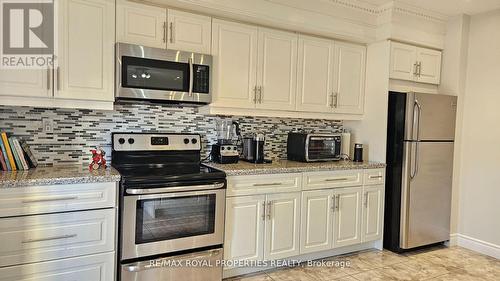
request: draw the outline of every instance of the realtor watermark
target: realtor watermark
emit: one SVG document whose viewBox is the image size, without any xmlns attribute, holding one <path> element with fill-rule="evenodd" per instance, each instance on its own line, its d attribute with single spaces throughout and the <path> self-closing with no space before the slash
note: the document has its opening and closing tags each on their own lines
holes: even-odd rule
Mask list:
<svg viewBox="0 0 500 281">
<path fill-rule="evenodd" d="M 351 262 L 348 260 L 310 260 L 306 261 L 302 260 L 244 260 L 191 260 L 160 259 L 149 261 L 148 268 L 175 267 L 226 267 L 230 268 L 235 267 L 269 268 L 290 267 L 302 266 L 309 267 L 333 267 L 342 268 L 351 267 Z"/>
<path fill-rule="evenodd" d="M 13 69 L 42 69 L 53 67 L 53 59 L 56 52 L 56 6 L 52 0 L 0 0 L 1 29 L 0 44 L 1 49 L 0 56 L 0 68 Z"/>
</svg>

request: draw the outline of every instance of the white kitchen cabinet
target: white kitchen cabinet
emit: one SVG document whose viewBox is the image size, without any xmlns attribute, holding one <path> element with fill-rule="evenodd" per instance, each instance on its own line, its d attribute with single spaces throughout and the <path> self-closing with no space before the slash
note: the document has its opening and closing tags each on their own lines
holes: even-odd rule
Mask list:
<svg viewBox="0 0 500 281">
<path fill-rule="evenodd" d="M 333 233 L 332 225 L 333 221 L 332 215 L 334 210 L 332 209 L 333 197 L 333 192 L 330 188 L 326 190 L 321 190 L 302 192 L 301 213 L 301 222 L 300 253 L 303 254 L 332 249 Z"/>
<path fill-rule="evenodd" d="M 301 35 L 300 34 L 298 42 L 298 67 L 297 82 L 298 80 L 296 109 L 299 111 L 304 111 L 330 113 L 332 110 L 334 79 L 333 70 L 334 72 L 334 42 L 331 40 Z"/>
<path fill-rule="evenodd" d="M 365 186 L 363 193 L 363 204 L 362 237 L 362 241 L 365 242 L 377 240 L 382 239 L 383 228 L 384 208 L 384 190 L 385 190 L 383 185 L 376 185 L 372 186 Z"/>
<path fill-rule="evenodd" d="M 115 0 L 67 0 L 59 2 L 59 48 L 55 58 L 56 68 L 54 80 L 54 97 L 59 98 L 81 100 L 114 101 L 114 61 L 115 29 Z"/>
<path fill-rule="evenodd" d="M 167 48 L 169 49 L 208 54 L 211 54 L 211 35 L 212 21 L 210 17 L 206 16 L 193 14 L 170 9 L 168 9 L 168 17 L 167 15 L 168 22 L 167 33 L 168 37 L 167 44 Z"/>
<path fill-rule="evenodd" d="M 301 190 L 302 173 L 289 173 L 287 174 L 275 174 L 263 176 L 261 175 L 253 175 L 231 176 L 227 177 L 227 196 L 255 195 L 256 194 L 268 194 L 288 192 L 296 192 Z"/>
<path fill-rule="evenodd" d="M 296 86 L 297 45 L 297 34 L 289 32 L 278 31 L 273 29 L 259 28 L 258 35 L 258 49 L 257 84 L 258 89 L 256 107 L 261 109 L 282 110 L 295 110 Z"/>
<path fill-rule="evenodd" d="M 417 60 L 419 64 L 419 69 L 418 82 L 434 84 L 440 84 L 442 54 L 442 52 L 435 50 L 422 48 L 417 48 Z"/>
<path fill-rule="evenodd" d="M 258 31 L 257 27 L 236 23 L 213 19 L 212 40 L 213 66 L 213 105 L 225 107 L 248 108 L 255 108 L 257 64 L 257 49 Z"/>
<path fill-rule="evenodd" d="M 300 223 L 300 192 L 296 193 L 286 193 L 267 195 L 266 201 L 267 203 L 267 217 L 264 256 L 265 260 L 273 260 L 280 259 L 296 255 L 298 255 L 300 251 L 299 241 Z"/>
<path fill-rule="evenodd" d="M 0 281 L 34 280 L 41 281 L 65 281 L 69 280 L 76 281 L 110 281 L 115 280 L 115 252 L 91 255 L 73 258 L 56 260 L 44 262 L 27 264 L 16 266 L 0 268 Z"/>
<path fill-rule="evenodd" d="M 441 61 L 442 55 L 441 51 L 418 47 L 406 44 L 395 42 L 391 42 L 390 78 L 432 84 L 440 84 Z"/>
<path fill-rule="evenodd" d="M 227 260 L 263 260 L 264 256 L 264 241 L 265 215 L 265 195 L 259 195 L 257 196 L 247 196 L 227 198 L 226 203 L 225 241 L 224 242 L 224 258 Z"/>
<path fill-rule="evenodd" d="M 116 10 L 116 33 L 117 42 L 120 42 L 158 48 L 166 48 L 167 10 L 164 8 L 136 3 L 126 0 L 118 0 Z"/>
<path fill-rule="evenodd" d="M 333 229 L 333 248 L 342 247 L 361 243 L 361 231 L 362 209 L 362 197 L 363 187 L 352 187 L 348 188 L 334 190 L 335 202 L 335 213 Z"/>
<path fill-rule="evenodd" d="M 7 69 L 0 69 L 0 96 L 10 96 L 33 97 L 52 97 L 51 80 L 50 82 L 52 69 L 47 69 L 41 70 L 37 69 L 33 70 Z"/>
<path fill-rule="evenodd" d="M 335 62 L 334 67 L 335 81 L 333 93 L 334 95 L 333 106 L 333 110 L 335 113 L 358 114 L 362 114 L 364 107 L 365 84 L 366 46 L 336 42 L 335 45 Z"/>
</svg>

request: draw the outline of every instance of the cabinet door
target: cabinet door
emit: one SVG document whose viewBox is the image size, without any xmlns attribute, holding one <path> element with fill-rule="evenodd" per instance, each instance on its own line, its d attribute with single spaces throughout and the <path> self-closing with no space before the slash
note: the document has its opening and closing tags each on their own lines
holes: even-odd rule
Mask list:
<svg viewBox="0 0 500 281">
<path fill-rule="evenodd" d="M 225 107 L 248 108 L 255 108 L 256 67 L 257 55 L 257 39 L 258 31 L 256 27 L 235 23 L 217 20 L 214 20 L 213 25 L 212 43 L 214 60 L 213 68 L 214 98 L 212 105 Z"/>
<path fill-rule="evenodd" d="M 335 71 L 334 102 L 334 112 L 348 114 L 362 114 L 364 106 L 365 78 L 366 50 L 365 46 L 343 43 L 335 43 Z"/>
<path fill-rule="evenodd" d="M 59 49 L 56 55 L 55 90 L 55 97 L 59 98 L 104 101 L 114 101 L 114 51 L 115 9 L 114 0 L 67 0 L 60 1 L 59 12 Z"/>
<path fill-rule="evenodd" d="M 440 51 L 422 48 L 417 48 L 417 60 L 420 65 L 419 70 L 419 74 L 417 80 L 418 82 L 434 84 L 439 84 L 440 82 L 441 62 L 442 54 Z"/>
<path fill-rule="evenodd" d="M 332 249 L 333 236 L 332 231 L 332 215 L 334 210 L 332 209 L 333 195 L 333 190 L 320 190 L 318 191 L 310 191 L 302 193 L 301 210 L 301 225 L 300 248 L 300 253 L 302 254 Z"/>
<path fill-rule="evenodd" d="M 168 12 L 168 32 L 167 30 L 168 37 L 167 48 L 175 50 L 179 50 L 191 52 L 210 54 L 211 52 L 211 18 L 207 16 L 193 14 L 169 9 Z"/>
<path fill-rule="evenodd" d="M 363 195 L 363 209 L 362 232 L 362 241 L 364 242 L 377 240 L 382 239 L 383 228 L 384 206 L 384 185 L 377 185 L 375 186 L 365 187 Z"/>
<path fill-rule="evenodd" d="M 0 69 L 0 95 L 3 96 L 30 97 L 52 97 L 51 80 L 50 82 L 52 69 L 41 70 L 37 69 L 27 69 L 23 70 L 19 69 Z"/>
<path fill-rule="evenodd" d="M 266 260 L 273 260 L 280 259 L 296 255 L 298 255 L 300 250 L 299 246 L 300 202 L 300 193 L 287 193 L 267 195 L 267 213 L 266 234 L 264 256 Z"/>
<path fill-rule="evenodd" d="M 117 3 L 116 15 L 117 17 L 116 22 L 117 42 L 121 42 L 159 48 L 166 48 L 166 25 L 167 13 L 165 8 L 158 7 L 136 3 L 125 0 L 118 0 Z"/>
<path fill-rule="evenodd" d="M 333 247 L 341 247 L 361 243 L 361 230 L 362 202 L 361 198 L 362 194 L 362 187 L 354 187 L 352 188 L 348 188 L 337 190 L 334 193 L 336 197 L 335 207 L 336 207 L 334 227 L 333 228 L 334 236 Z"/>
<path fill-rule="evenodd" d="M 293 33 L 261 28 L 259 30 L 258 49 L 258 61 L 257 84 L 259 88 L 258 97 L 257 108 L 280 110 L 295 110 L 296 86 L 297 43 L 297 34 Z"/>
<path fill-rule="evenodd" d="M 333 71 L 334 51 L 334 45 L 333 41 L 313 37 L 303 36 L 299 36 L 298 51 L 298 71 L 297 80 L 298 78 L 296 109 L 300 111 L 321 112 L 332 112 Z"/>
<path fill-rule="evenodd" d="M 264 212 L 265 198 L 264 194 L 259 196 L 249 196 L 226 198 L 226 205 L 225 237 L 224 248 L 224 258 L 227 260 L 263 260 L 265 216 Z"/>
<path fill-rule="evenodd" d="M 391 42 L 391 51 L 390 74 L 390 78 L 394 79 L 398 79 L 412 81 L 416 79 L 416 52 L 417 48 L 414 46 L 393 42 Z"/>
</svg>

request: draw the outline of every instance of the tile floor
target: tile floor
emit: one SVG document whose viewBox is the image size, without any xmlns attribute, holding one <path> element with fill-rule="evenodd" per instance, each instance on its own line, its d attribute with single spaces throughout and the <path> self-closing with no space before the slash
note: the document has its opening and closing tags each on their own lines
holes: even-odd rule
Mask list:
<svg viewBox="0 0 500 281">
<path fill-rule="evenodd" d="M 367 251 L 324 259 L 324 261 L 350 262 L 343 268 L 330 263 L 325 266 L 312 266 L 303 265 L 291 268 L 277 269 L 256 274 L 228 279 L 224 281 L 332 281 L 336 280 L 343 281 L 351 281 L 380 280 L 386 281 L 401 280 L 461 281 L 471 281 L 475 280 L 500 281 L 500 260 L 490 257 L 459 247 L 448 248 L 443 246 L 400 255 L 387 251 L 379 251 L 375 250 Z"/>
</svg>

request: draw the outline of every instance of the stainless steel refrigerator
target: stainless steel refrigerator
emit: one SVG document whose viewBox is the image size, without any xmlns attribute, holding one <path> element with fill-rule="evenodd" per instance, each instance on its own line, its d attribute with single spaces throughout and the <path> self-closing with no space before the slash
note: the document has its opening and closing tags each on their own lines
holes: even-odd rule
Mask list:
<svg viewBox="0 0 500 281">
<path fill-rule="evenodd" d="M 394 251 L 400 252 L 405 250 L 438 243 L 449 240 L 450 228 L 451 198 L 456 109 L 457 100 L 455 96 L 415 93 L 404 93 L 390 92 L 388 107 L 387 158 L 386 196 L 384 236 L 384 248 Z"/>
</svg>

